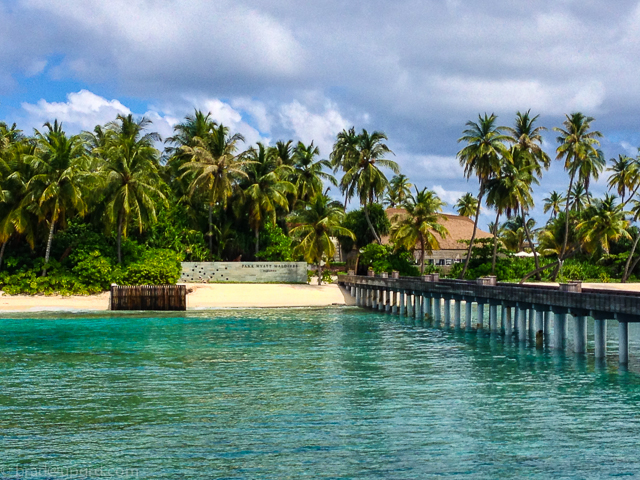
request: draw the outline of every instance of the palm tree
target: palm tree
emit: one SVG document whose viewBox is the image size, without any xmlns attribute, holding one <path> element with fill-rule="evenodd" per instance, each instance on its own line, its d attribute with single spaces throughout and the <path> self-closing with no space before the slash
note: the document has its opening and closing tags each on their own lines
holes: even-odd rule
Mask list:
<svg viewBox="0 0 640 480">
<path fill-rule="evenodd" d="M 150 120 L 144 117 L 137 121 L 130 115 L 118 115 L 115 121 L 108 124 L 105 146 L 99 149 L 107 160 L 101 172 L 105 185 L 105 193 L 106 213 L 109 223 L 117 225 L 117 262 L 122 263 L 121 240 L 126 237 L 128 224 L 133 220 L 141 233 L 146 225 L 156 221 L 156 205 L 159 201 L 167 205 L 167 200 L 161 189 L 162 184 L 159 175 L 159 153 L 152 142 L 159 140 L 157 133 L 144 133 L 145 129 L 151 124 Z"/>
<path fill-rule="evenodd" d="M 286 194 L 293 194 L 297 191 L 295 185 L 285 179 L 292 174 L 292 167 L 282 164 L 272 150 L 258 141 L 257 148 L 251 148 L 247 154 L 248 163 L 246 168 L 248 176 L 242 196 L 242 203 L 247 206 L 249 217 L 249 224 L 254 231 L 255 239 L 255 255 L 259 253 L 259 230 L 266 221 L 276 222 L 276 211 L 278 207 L 287 212 L 289 208 Z"/>
<path fill-rule="evenodd" d="M 585 249 L 589 252 L 593 252 L 597 247 L 602 248 L 605 254 L 609 254 L 611 241 L 616 241 L 621 238 L 632 239 L 627 230 L 629 223 L 625 218 L 626 212 L 623 211 L 622 205 L 615 203 L 615 196 L 606 193 L 604 200 L 596 199 L 592 204 L 588 206 L 584 216 L 584 220 L 578 224 L 577 229 L 583 240 Z"/>
<path fill-rule="evenodd" d="M 35 152 L 27 158 L 35 172 L 26 186 L 29 194 L 24 200 L 24 204 L 35 211 L 41 219 L 47 220 L 49 227 L 49 232 L 42 275 L 46 275 L 47 265 L 49 261 L 54 231 L 57 224 L 64 225 L 68 216 L 75 212 L 83 216 L 87 208 L 83 196 L 83 188 L 87 178 L 85 167 L 86 158 L 84 146 L 81 137 L 77 135 L 68 137 L 62 129 L 62 124 L 55 120 L 53 125 L 48 122 L 43 125 L 48 129 L 44 134 L 35 129 Z"/>
<path fill-rule="evenodd" d="M 597 181 L 599 179 L 599 175 L 607 164 L 603 153 L 599 148 L 595 151 L 586 156 L 585 160 L 581 162 L 578 168 L 578 176 L 580 181 L 584 188 L 586 200 L 589 204 L 592 201 L 589 192 L 590 182 L 592 178 Z"/>
<path fill-rule="evenodd" d="M 640 240 L 640 228 L 636 235 L 630 252 L 626 262 L 625 263 L 625 267 L 621 282 L 624 283 L 626 282 L 630 274 L 635 268 L 640 258 L 633 263 L 633 266 L 631 266 L 631 262 L 638 244 Z M 636 200 L 633 200 L 633 206 L 631 210 L 632 216 L 632 221 L 637 221 L 640 216 L 640 201 Z M 623 202 L 623 207 L 625 204 Z"/>
<path fill-rule="evenodd" d="M 612 165 L 607 170 L 612 172 L 608 182 L 608 186 L 611 191 L 614 187 L 621 198 L 621 203 L 626 204 L 625 199 L 626 193 L 634 191 L 640 181 L 640 167 L 638 159 L 631 158 L 625 155 L 619 155 L 617 160 L 613 158 L 611 159 Z"/>
<path fill-rule="evenodd" d="M 411 187 L 413 186 L 409 181 L 408 177 L 402 173 L 392 178 L 386 191 L 385 202 L 387 204 L 392 208 L 399 204 L 402 204 L 411 194 Z"/>
<path fill-rule="evenodd" d="M 190 159 L 180 167 L 184 171 L 183 175 L 190 174 L 191 180 L 188 192 L 190 197 L 198 193 L 206 199 L 209 211 L 208 219 L 209 225 L 209 249 L 213 254 L 213 209 L 217 204 L 226 209 L 228 199 L 232 196 L 240 180 L 249 178 L 245 170 L 250 163 L 246 156 L 246 152 L 237 153 L 238 143 L 244 141 L 244 137 L 239 134 L 229 135 L 229 129 L 223 125 L 214 125 L 210 130 L 203 133 L 204 137 L 196 136 L 191 139 L 189 144 L 181 145 L 180 152 Z"/>
<path fill-rule="evenodd" d="M 551 215 L 549 220 L 556 218 L 561 209 L 561 205 L 565 200 L 561 193 L 555 192 L 557 191 L 552 191 L 549 196 L 543 199 L 544 205 L 544 213 L 551 211 Z"/>
<path fill-rule="evenodd" d="M 600 144 L 598 140 L 603 135 L 598 131 L 590 131 L 594 118 L 585 116 L 579 112 L 566 115 L 566 119 L 563 123 L 563 128 L 554 127 L 555 131 L 559 132 L 557 139 L 559 145 L 556 150 L 556 160 L 565 160 L 565 169 L 570 173 L 570 180 L 565 201 L 565 228 L 563 248 L 558 258 L 558 270 L 561 265 L 566 253 L 567 241 L 569 237 L 569 210 L 571 203 L 572 190 L 576 174 L 580 172 L 580 168 L 583 162 L 588 162 L 590 158 L 599 156 L 596 146 Z"/>
<path fill-rule="evenodd" d="M 391 238 L 397 248 L 402 247 L 412 250 L 419 244 L 421 253 L 421 275 L 424 271 L 425 251 L 432 255 L 433 250 L 441 248 L 436 233 L 443 239 L 448 235 L 448 231 L 439 221 L 448 219 L 440 213 L 446 204 L 439 198 L 435 192 L 425 189 L 419 191 L 416 186 L 414 195 L 410 194 L 402 205 L 406 213 L 395 215 L 392 220 L 394 224 L 391 232 Z"/>
<path fill-rule="evenodd" d="M 354 195 L 358 196 L 363 209 L 368 226 L 376 241 L 380 244 L 381 240 L 371 221 L 368 208 L 370 204 L 379 199 L 387 187 L 389 183 L 386 177 L 379 167 L 387 168 L 398 174 L 399 168 L 396 162 L 383 158 L 388 154 L 394 154 L 383 141 L 388 138 L 384 133 L 375 131 L 370 133 L 363 129 L 361 134 L 357 135 L 357 142 L 349 147 L 351 151 L 341 154 L 345 159 L 341 165 L 345 172 L 340 183 L 341 189 L 346 195 L 347 200 Z M 351 141 L 351 131 L 346 132 L 341 133 Z"/>
<path fill-rule="evenodd" d="M 322 283 L 322 262 L 325 258 L 328 262 L 335 254 L 335 245 L 332 239 L 339 236 L 355 239 L 355 235 L 349 230 L 341 226 L 344 216 L 344 210 L 340 202 L 332 201 L 323 193 L 318 193 L 307 201 L 301 201 L 301 207 L 291 216 L 291 223 L 296 225 L 290 232 L 291 236 L 296 239 L 298 243 L 294 250 L 295 253 L 303 256 L 307 262 L 317 265 L 318 285 Z"/>
<path fill-rule="evenodd" d="M 352 127 L 348 130 L 344 130 L 338 134 L 330 156 L 330 162 L 335 174 L 340 170 L 345 172 L 351 169 L 353 165 L 357 162 L 359 156 L 358 149 L 359 136 L 355 133 L 355 128 Z M 345 210 L 349 200 L 354 194 L 353 189 L 354 185 L 341 182 L 340 189 L 345 198 L 344 203 Z"/>
<path fill-rule="evenodd" d="M 476 213 L 478 206 L 478 202 L 476 197 L 472 194 L 468 192 L 461 196 L 458 200 L 454 206 L 458 215 L 470 218 L 470 217 Z"/>
<path fill-rule="evenodd" d="M 318 160 L 314 159 L 319 155 L 319 149 L 311 143 L 308 147 L 301 142 L 299 142 L 294 149 L 292 158 L 293 164 L 292 183 L 296 185 L 297 198 L 303 201 L 308 201 L 318 193 L 322 193 L 324 179 L 337 187 L 337 181 L 333 176 L 323 171 L 325 167 L 330 168 L 330 162 L 327 160 Z"/>
<path fill-rule="evenodd" d="M 465 263 L 460 278 L 465 278 L 476 234 L 482 199 L 485 193 L 486 183 L 499 172 L 501 158 L 509 153 L 504 142 L 509 141 L 509 137 L 503 134 L 504 127 L 495 127 L 497 117 L 493 114 L 489 115 L 485 113 L 484 117 L 479 114 L 477 123 L 470 121 L 465 124 L 468 128 L 463 131 L 463 136 L 457 141 L 466 143 L 465 147 L 458 152 L 457 156 L 467 179 L 474 175 L 478 178 L 480 184 L 473 231 Z"/>
<path fill-rule="evenodd" d="M 277 158 L 280 165 L 287 165 L 292 166 L 294 162 L 293 156 L 294 150 L 292 146 L 292 140 L 290 140 L 285 142 L 281 141 L 276 142 L 275 149 L 277 153 Z"/>
<path fill-rule="evenodd" d="M 589 203 L 585 188 L 583 183 L 576 183 L 571 191 L 571 197 L 574 198 L 570 208 L 578 213 L 582 212 L 585 206 L 589 204 Z"/>
<path fill-rule="evenodd" d="M 533 245 L 528 242 L 524 226 L 524 222 L 522 216 L 518 215 L 511 218 L 503 224 L 501 231 L 502 239 L 506 249 L 513 252 L 523 252 L 525 247 L 525 242 L 529 243 L 529 247 L 533 250 Z M 535 228 L 536 221 L 532 218 L 527 219 L 527 227 L 530 232 Z"/>
</svg>

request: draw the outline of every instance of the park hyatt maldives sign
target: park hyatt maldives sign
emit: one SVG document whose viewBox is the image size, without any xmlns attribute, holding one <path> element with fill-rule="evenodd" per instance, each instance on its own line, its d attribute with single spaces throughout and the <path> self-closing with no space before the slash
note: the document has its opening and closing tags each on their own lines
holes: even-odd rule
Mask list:
<svg viewBox="0 0 640 480">
<path fill-rule="evenodd" d="M 180 281 L 184 283 L 223 283 L 227 282 L 242 283 L 307 283 L 307 262 L 182 262 L 182 273 Z"/>
</svg>

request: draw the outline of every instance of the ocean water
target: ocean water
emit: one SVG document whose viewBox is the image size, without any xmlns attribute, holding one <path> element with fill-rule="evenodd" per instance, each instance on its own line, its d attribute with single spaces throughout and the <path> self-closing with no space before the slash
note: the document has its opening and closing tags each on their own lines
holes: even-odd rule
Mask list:
<svg viewBox="0 0 640 480">
<path fill-rule="evenodd" d="M 356 308 L 318 309 L 219 311 L 157 316 L 78 316 L 1 319 L 0 324 L 0 479 L 12 478 L 279 479 L 407 479 L 440 478 L 467 479 L 640 477 L 640 378 L 633 363 L 629 369 L 619 369 L 613 357 L 603 364 L 565 352 L 540 351 L 490 336 L 449 332 Z M 631 356 L 639 355 L 637 327 L 633 326 Z"/>
</svg>

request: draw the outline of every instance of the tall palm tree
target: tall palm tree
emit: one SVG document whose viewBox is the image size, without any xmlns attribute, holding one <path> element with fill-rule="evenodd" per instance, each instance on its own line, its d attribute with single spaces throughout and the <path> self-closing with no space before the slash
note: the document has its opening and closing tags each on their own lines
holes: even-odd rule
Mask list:
<svg viewBox="0 0 640 480">
<path fill-rule="evenodd" d="M 117 262 L 122 263 L 121 243 L 123 236 L 126 237 L 128 224 L 133 220 L 141 233 L 147 224 L 156 221 L 156 206 L 158 202 L 167 204 L 166 198 L 161 190 L 162 184 L 159 175 L 159 153 L 153 143 L 159 139 L 156 133 L 144 132 L 152 122 L 144 117 L 137 121 L 130 115 L 118 115 L 115 121 L 109 124 L 104 147 L 99 147 L 106 161 L 101 172 L 105 185 L 106 216 L 109 224 L 117 226 Z"/>
<path fill-rule="evenodd" d="M 324 179 L 337 187 L 337 181 L 333 176 L 323 171 L 323 168 L 330 168 L 330 162 L 327 160 L 315 160 L 320 153 L 318 147 L 314 146 L 312 141 L 307 147 L 300 141 L 294 148 L 292 157 L 293 165 L 293 171 L 291 181 L 296 186 L 297 198 L 303 201 L 308 201 L 318 193 L 322 193 Z"/>
<path fill-rule="evenodd" d="M 588 206 L 584 216 L 584 220 L 578 224 L 577 229 L 583 240 L 583 245 L 587 251 L 592 252 L 597 248 L 602 248 L 605 254 L 609 254 L 611 241 L 616 241 L 622 238 L 632 239 L 627 230 L 629 223 L 625 218 L 626 211 L 624 212 L 621 204 L 616 204 L 614 195 L 606 194 L 604 200 L 596 199 L 592 204 Z"/>
<path fill-rule="evenodd" d="M 399 204 L 404 203 L 407 198 L 411 195 L 411 187 L 413 186 L 409 181 L 408 177 L 402 173 L 394 176 L 389 183 L 385 197 L 385 203 L 392 207 L 392 208 Z"/>
<path fill-rule="evenodd" d="M 595 119 L 578 112 L 566 116 L 562 128 L 554 127 L 555 131 L 559 132 L 557 139 L 559 145 L 556 150 L 556 159 L 565 161 L 565 169 L 570 173 L 570 180 L 565 201 L 565 228 L 563 248 L 558 258 L 558 270 L 561 265 L 566 253 L 567 241 L 569 237 L 569 223 L 570 219 L 569 210 L 571 203 L 572 191 L 576 174 L 580 172 L 580 168 L 583 162 L 587 162 L 591 158 L 600 156 L 596 147 L 601 143 L 597 140 L 603 136 L 599 131 L 591 131 L 591 124 Z"/>
<path fill-rule="evenodd" d="M 448 219 L 440 213 L 446 204 L 439 198 L 435 192 L 426 189 L 418 190 L 416 186 L 414 195 L 410 194 L 402 205 L 406 213 L 395 215 L 392 220 L 393 224 L 391 234 L 391 238 L 397 248 L 402 247 L 412 250 L 419 244 L 421 255 L 421 275 L 424 271 L 425 251 L 431 254 L 434 249 L 439 249 L 440 245 L 436 233 L 443 239 L 448 235 L 448 231 L 440 222 Z"/>
<path fill-rule="evenodd" d="M 338 134 L 330 156 L 330 162 L 335 174 L 339 171 L 346 172 L 357 162 L 359 156 L 358 149 L 359 135 L 355 132 L 355 127 L 352 127 L 348 130 L 344 130 Z M 344 208 L 346 209 L 349 199 L 354 195 L 353 184 L 346 184 L 340 181 L 340 189 L 344 196 Z"/>
<path fill-rule="evenodd" d="M 52 124 L 48 122 L 44 124 L 47 131 L 43 133 L 35 129 L 35 152 L 27 158 L 35 173 L 29 181 L 26 187 L 29 193 L 24 202 L 37 213 L 39 217 L 49 223 L 49 232 L 42 275 L 46 275 L 47 265 L 49 261 L 54 231 L 58 224 L 64 225 L 68 216 L 74 213 L 84 215 L 86 211 L 86 204 L 83 198 L 83 188 L 88 178 L 85 168 L 86 159 L 84 146 L 81 137 L 77 135 L 69 137 L 62 129 L 62 124 L 56 121 Z"/>
<path fill-rule="evenodd" d="M 516 215 L 504 223 L 501 230 L 502 239 L 506 249 L 513 252 L 520 252 L 524 251 L 525 243 L 529 243 L 529 247 L 533 250 L 533 246 L 528 241 L 525 231 L 523 219 L 521 215 Z M 527 219 L 527 227 L 531 232 L 535 227 L 536 221 L 532 218 Z"/>
<path fill-rule="evenodd" d="M 366 220 L 370 230 L 376 241 L 380 244 L 381 240 L 371 221 L 369 213 L 369 205 L 379 199 L 387 187 L 389 182 L 380 167 L 388 168 L 396 174 L 400 174 L 397 163 L 383 157 L 393 153 L 383 141 L 388 139 L 384 133 L 375 131 L 371 133 L 363 129 L 358 136 L 355 145 L 349 145 L 350 151 L 342 154 L 345 159 L 341 166 L 345 172 L 340 183 L 341 189 L 346 195 L 347 199 L 357 195 L 363 208 Z M 341 133 L 351 141 L 351 131 L 346 132 Z"/>
<path fill-rule="evenodd" d="M 619 155 L 617 159 L 611 158 L 612 165 L 606 170 L 612 172 L 607 183 L 610 190 L 615 188 L 617 193 L 621 198 L 621 202 L 625 204 L 625 197 L 628 192 L 633 192 L 640 181 L 640 163 L 638 159 L 629 157 L 625 155 Z"/>
<path fill-rule="evenodd" d="M 217 204 L 226 209 L 228 200 L 233 194 L 240 180 L 248 178 L 246 169 L 250 162 L 246 157 L 246 152 L 237 153 L 239 143 L 244 141 L 244 137 L 239 134 L 229 135 L 229 129 L 220 123 L 203 132 L 204 137 L 194 136 L 187 145 L 181 145 L 180 152 L 190 159 L 179 168 L 184 171 L 183 175 L 189 175 L 191 179 L 188 192 L 190 198 L 199 193 L 207 201 L 209 213 L 208 217 L 209 229 L 209 249 L 213 254 L 213 209 Z"/>
<path fill-rule="evenodd" d="M 478 199 L 470 193 L 468 192 L 461 196 L 458 200 L 454 206 L 458 215 L 470 218 L 470 217 L 476 213 L 478 206 Z"/>
<path fill-rule="evenodd" d="M 466 123 L 467 128 L 463 132 L 463 136 L 457 141 L 466 143 L 465 147 L 458 152 L 457 156 L 467 179 L 473 175 L 477 177 L 479 181 L 478 203 L 475 216 L 474 227 L 465 262 L 460 278 L 465 278 L 476 234 L 482 200 L 485 192 L 487 182 L 499 173 L 500 165 L 500 159 L 508 154 L 508 149 L 504 142 L 509 141 L 509 137 L 503 133 L 505 127 L 496 127 L 497 118 L 495 114 L 487 115 L 486 112 L 484 116 L 478 115 L 478 122 L 470 121 Z"/>
<path fill-rule="evenodd" d="M 562 204 L 565 200 L 562 194 L 556 191 L 552 191 L 547 197 L 543 199 L 544 205 L 543 209 L 544 213 L 551 212 L 550 220 L 556 218 L 557 214 L 560 212 Z"/>
<path fill-rule="evenodd" d="M 596 149 L 596 151 L 586 156 L 585 160 L 581 162 L 578 168 L 578 177 L 581 184 L 583 184 L 586 200 L 589 204 L 591 201 L 589 190 L 591 179 L 598 181 L 600 174 L 606 165 L 606 161 L 603 153 L 600 149 Z"/>
<path fill-rule="evenodd" d="M 276 142 L 275 149 L 277 153 L 277 158 L 280 165 L 287 165 L 292 166 L 294 162 L 293 153 L 294 155 L 294 148 L 292 145 L 292 139 L 287 141 L 280 141 Z"/>
<path fill-rule="evenodd" d="M 242 200 L 248 211 L 249 217 L 249 223 L 254 232 L 255 238 L 255 255 L 259 253 L 259 230 L 266 221 L 276 222 L 276 209 L 280 208 L 287 213 L 289 209 L 287 194 L 295 194 L 297 188 L 286 179 L 292 174 L 292 167 L 282 164 L 272 150 L 258 141 L 257 148 L 252 147 L 246 155 L 248 160 L 246 168 L 248 176 L 242 196 Z"/>
<path fill-rule="evenodd" d="M 571 196 L 573 200 L 570 208 L 580 214 L 589 203 L 585 188 L 583 183 L 576 183 L 571 191 Z"/>
<path fill-rule="evenodd" d="M 321 193 L 318 193 L 307 201 L 301 201 L 301 207 L 291 216 L 291 223 L 296 226 L 291 229 L 290 233 L 297 243 L 293 253 L 302 255 L 308 263 L 317 264 L 318 286 L 322 281 L 322 263 L 325 258 L 328 262 L 335 254 L 335 245 L 332 239 L 339 236 L 355 239 L 355 235 L 347 228 L 341 227 L 344 216 L 344 209 L 339 202 L 333 201 Z"/>
</svg>

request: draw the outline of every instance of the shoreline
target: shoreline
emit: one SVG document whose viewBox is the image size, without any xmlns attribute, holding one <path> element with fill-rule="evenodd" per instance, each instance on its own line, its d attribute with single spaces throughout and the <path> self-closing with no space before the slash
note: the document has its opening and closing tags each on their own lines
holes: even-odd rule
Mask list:
<svg viewBox="0 0 640 480">
<path fill-rule="evenodd" d="M 241 284 L 237 283 L 215 284 L 191 283 L 187 285 L 191 293 L 187 294 L 187 311 L 203 311 L 217 309 L 272 308 L 292 308 L 346 306 L 354 305 L 355 301 L 351 296 L 336 284 L 321 285 L 295 284 Z M 6 313 L 109 312 L 109 292 L 103 292 L 99 294 L 83 296 L 37 295 L 4 295 L 0 296 L 0 313 Z"/>
</svg>

